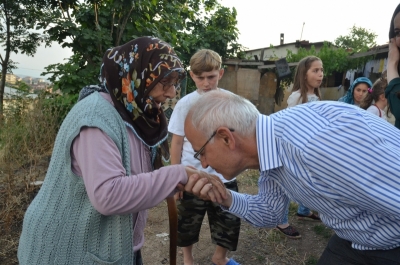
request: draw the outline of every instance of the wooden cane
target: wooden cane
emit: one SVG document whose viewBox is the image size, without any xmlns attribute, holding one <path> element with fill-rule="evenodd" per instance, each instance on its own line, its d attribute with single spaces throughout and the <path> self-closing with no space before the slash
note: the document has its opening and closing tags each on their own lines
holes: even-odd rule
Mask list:
<svg viewBox="0 0 400 265">
<path fill-rule="evenodd" d="M 169 225 L 170 245 L 169 251 L 170 261 L 170 265 L 176 265 L 177 263 L 177 235 L 178 221 L 178 217 L 176 203 L 175 199 L 172 195 L 172 197 L 169 197 L 166 199 L 168 207 L 169 221 Z"/>
</svg>

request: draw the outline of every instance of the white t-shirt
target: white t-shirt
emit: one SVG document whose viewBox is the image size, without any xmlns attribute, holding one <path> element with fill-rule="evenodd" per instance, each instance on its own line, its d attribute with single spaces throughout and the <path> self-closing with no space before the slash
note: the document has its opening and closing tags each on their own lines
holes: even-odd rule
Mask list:
<svg viewBox="0 0 400 265">
<path fill-rule="evenodd" d="M 385 120 L 387 120 L 387 117 L 385 111 L 380 109 L 375 105 L 371 105 L 367 110 L 367 111 L 376 115 L 380 117 Z"/>
<path fill-rule="evenodd" d="M 300 90 L 298 90 L 293 92 L 292 92 L 287 101 L 288 107 L 292 107 L 303 103 L 301 101 L 300 99 L 301 95 Z M 317 95 L 313 94 L 307 94 L 307 102 L 318 101 L 319 101 L 319 99 Z"/>
<path fill-rule="evenodd" d="M 194 158 L 195 153 L 190 143 L 185 136 L 184 131 L 184 125 L 185 119 L 191 107 L 202 95 L 196 90 L 180 99 L 175 106 L 170 119 L 168 127 L 169 132 L 179 136 L 184 136 L 183 151 L 182 149 L 181 164 L 186 166 L 190 165 L 195 167 L 197 169 L 205 171 L 208 173 L 216 175 L 225 183 L 234 180 L 234 179 L 228 181 L 220 174 L 210 167 L 204 169 L 201 165 L 200 161 Z M 219 90 L 224 91 L 223 88 Z"/>
</svg>

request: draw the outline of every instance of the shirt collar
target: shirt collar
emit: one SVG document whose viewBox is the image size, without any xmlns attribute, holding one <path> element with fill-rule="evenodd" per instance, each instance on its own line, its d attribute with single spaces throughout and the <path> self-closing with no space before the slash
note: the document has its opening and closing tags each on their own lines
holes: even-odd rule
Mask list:
<svg viewBox="0 0 400 265">
<path fill-rule="evenodd" d="M 260 166 L 260 172 L 276 168 L 282 166 L 282 163 L 279 157 L 277 147 L 276 141 L 274 133 L 274 125 L 273 121 L 269 116 L 260 114 L 257 120 L 256 129 L 256 134 L 258 154 Z"/>
</svg>

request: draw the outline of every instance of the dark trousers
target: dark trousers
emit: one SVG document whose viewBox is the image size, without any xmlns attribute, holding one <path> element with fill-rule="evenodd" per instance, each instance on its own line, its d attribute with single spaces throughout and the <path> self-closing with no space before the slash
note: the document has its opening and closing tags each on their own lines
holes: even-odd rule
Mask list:
<svg viewBox="0 0 400 265">
<path fill-rule="evenodd" d="M 142 256 L 141 257 L 141 252 L 139 249 L 136 253 L 135 251 L 135 264 L 133 265 L 143 265 Z"/>
<path fill-rule="evenodd" d="M 320 258 L 317 265 L 400 265 L 400 247 L 395 249 L 387 250 L 356 250 L 351 247 L 351 242 L 340 238 L 337 235 L 333 235 L 328 243 L 328 244 Z"/>
</svg>

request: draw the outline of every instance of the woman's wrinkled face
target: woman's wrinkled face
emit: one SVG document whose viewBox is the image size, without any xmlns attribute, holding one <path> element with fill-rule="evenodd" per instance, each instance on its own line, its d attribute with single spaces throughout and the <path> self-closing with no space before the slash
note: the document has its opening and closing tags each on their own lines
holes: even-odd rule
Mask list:
<svg viewBox="0 0 400 265">
<path fill-rule="evenodd" d="M 354 88 L 353 92 L 354 104 L 356 105 L 360 105 L 360 104 L 366 95 L 368 91 L 369 86 L 365 83 L 358 83 Z"/>
<path fill-rule="evenodd" d="M 149 93 L 149 97 L 150 95 L 156 103 L 159 104 L 163 103 L 168 99 L 174 98 L 176 95 L 176 90 L 177 90 L 179 86 L 178 73 L 174 72 L 172 72 L 166 77 L 160 80 L 155 86 Z"/>
<path fill-rule="evenodd" d="M 400 13 L 399 13 L 395 16 L 394 21 L 394 25 L 395 39 L 397 47 L 399 47 L 400 49 Z"/>
</svg>

